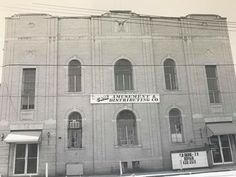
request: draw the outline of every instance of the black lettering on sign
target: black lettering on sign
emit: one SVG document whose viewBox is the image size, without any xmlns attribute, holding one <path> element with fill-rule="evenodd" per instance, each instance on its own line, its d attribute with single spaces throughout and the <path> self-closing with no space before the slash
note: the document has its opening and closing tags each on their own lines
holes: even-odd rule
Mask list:
<svg viewBox="0 0 236 177">
<path fill-rule="evenodd" d="M 182 153 L 179 153 L 179 156 L 183 159 L 182 164 L 185 165 L 197 164 L 197 162 L 195 158 L 195 157 L 199 156 L 199 152 L 186 152 Z"/>
</svg>

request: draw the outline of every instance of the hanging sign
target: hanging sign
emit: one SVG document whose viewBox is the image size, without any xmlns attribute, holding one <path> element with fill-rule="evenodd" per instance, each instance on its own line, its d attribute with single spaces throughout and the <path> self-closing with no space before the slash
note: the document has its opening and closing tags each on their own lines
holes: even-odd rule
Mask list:
<svg viewBox="0 0 236 177">
<path fill-rule="evenodd" d="M 91 94 L 90 97 L 90 102 L 91 104 L 106 103 L 160 103 L 160 95 L 158 94 Z"/>
</svg>

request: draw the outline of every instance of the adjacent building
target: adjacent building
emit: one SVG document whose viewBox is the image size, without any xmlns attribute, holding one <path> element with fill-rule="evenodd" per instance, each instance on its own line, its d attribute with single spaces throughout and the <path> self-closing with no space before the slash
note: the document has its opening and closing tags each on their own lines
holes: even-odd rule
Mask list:
<svg viewBox="0 0 236 177">
<path fill-rule="evenodd" d="M 100 174 L 119 173 L 120 168 L 126 172 L 168 170 L 175 166 L 172 162 L 172 153 L 179 153 L 179 157 L 189 157 L 179 161 L 180 168 L 185 168 L 185 164 L 190 164 L 189 168 L 198 166 L 200 161 L 194 159 L 202 153 L 206 155 L 199 158 L 206 162 L 205 166 L 232 164 L 236 164 L 236 85 L 235 74 L 229 39 L 226 19 L 217 15 L 210 15 L 194 14 L 183 17 L 164 17 L 140 15 L 129 11 L 111 11 L 100 16 L 76 17 L 60 17 L 43 14 L 19 14 L 6 18 L 4 57 L 1 90 L 0 115 L 0 174 L 4 176 L 26 176 L 31 175 L 44 176 L 47 162 L 50 176 L 58 176 L 88 174 Z"/>
</svg>

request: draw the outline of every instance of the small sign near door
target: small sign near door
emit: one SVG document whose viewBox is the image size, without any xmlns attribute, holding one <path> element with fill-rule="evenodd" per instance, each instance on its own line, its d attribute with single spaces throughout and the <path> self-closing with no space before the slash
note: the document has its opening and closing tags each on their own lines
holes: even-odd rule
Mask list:
<svg viewBox="0 0 236 177">
<path fill-rule="evenodd" d="M 179 152 L 171 153 L 172 167 L 172 169 L 182 169 L 195 168 L 204 167 L 208 167 L 207 152 L 205 151 L 194 151 L 192 152 Z"/>
</svg>

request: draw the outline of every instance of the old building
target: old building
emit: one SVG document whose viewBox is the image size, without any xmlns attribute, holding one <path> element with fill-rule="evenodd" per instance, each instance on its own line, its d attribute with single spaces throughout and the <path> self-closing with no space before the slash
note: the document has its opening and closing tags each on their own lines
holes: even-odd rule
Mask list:
<svg viewBox="0 0 236 177">
<path fill-rule="evenodd" d="M 210 166 L 236 163 L 236 94 L 235 75 L 227 27 L 226 19 L 216 15 L 199 15 L 195 14 L 184 17 L 168 17 L 146 16 L 133 13 L 129 11 L 111 11 L 100 16 L 78 17 L 58 17 L 45 14 L 19 14 L 6 18 L 4 57 L 0 109 L 0 132 L 1 136 L 0 149 L 0 172 L 3 176 L 34 175 L 43 176 L 45 172 L 45 164 L 48 163 L 50 176 L 76 175 L 80 174 L 119 173 L 120 166 L 126 172 L 168 170 L 173 167 L 171 153 L 180 152 L 180 156 L 186 156 L 187 152 L 194 152 L 195 156 L 190 153 L 191 158 L 180 161 L 181 169 L 188 163 L 195 165 L 189 167 L 199 167 L 199 161 L 195 159 L 202 152 L 206 152 L 207 156 L 200 157 Z"/>
</svg>

